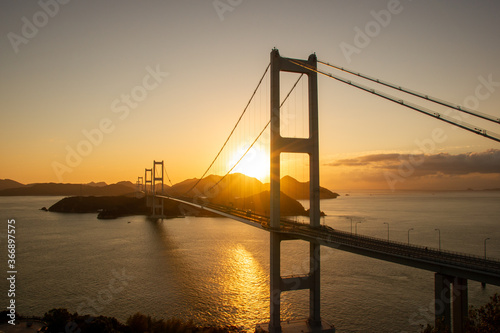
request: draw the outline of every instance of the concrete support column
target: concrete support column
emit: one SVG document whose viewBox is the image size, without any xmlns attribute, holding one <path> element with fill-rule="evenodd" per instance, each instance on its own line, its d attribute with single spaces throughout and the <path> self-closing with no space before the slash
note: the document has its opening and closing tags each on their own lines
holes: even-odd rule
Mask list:
<svg viewBox="0 0 500 333">
<path fill-rule="evenodd" d="M 465 326 L 468 315 L 468 292 L 467 279 L 459 278 L 454 277 L 453 282 L 453 296 L 452 300 L 453 322 L 453 333 L 466 333 L 466 328 Z"/>
<path fill-rule="evenodd" d="M 280 258 L 281 235 L 277 232 L 270 231 L 270 250 L 271 254 L 270 259 L 270 314 L 269 333 L 276 333 L 281 332 L 280 307 L 281 286 Z"/>
<path fill-rule="evenodd" d="M 451 327 L 451 303 L 450 299 L 451 295 L 451 277 L 437 273 L 435 273 L 435 327 L 442 325 L 449 328 Z"/>
<path fill-rule="evenodd" d="M 320 297 L 320 245 L 314 243 L 310 243 L 310 277 L 311 281 L 310 288 L 310 309 L 309 322 L 310 326 L 315 327 L 321 327 L 320 304 L 321 306 Z"/>
<path fill-rule="evenodd" d="M 466 320 L 468 316 L 468 294 L 467 279 L 449 276 L 437 273 L 435 273 L 435 326 L 442 328 L 444 327 L 451 328 L 453 333 L 465 333 Z M 452 319 L 452 312 L 453 314 L 453 322 Z"/>
</svg>

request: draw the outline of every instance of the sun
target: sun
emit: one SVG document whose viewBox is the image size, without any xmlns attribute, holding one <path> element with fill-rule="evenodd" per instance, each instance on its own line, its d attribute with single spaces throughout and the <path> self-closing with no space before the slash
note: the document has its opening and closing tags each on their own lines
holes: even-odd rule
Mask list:
<svg viewBox="0 0 500 333">
<path fill-rule="evenodd" d="M 270 166 L 270 158 L 267 151 L 260 146 L 254 145 L 246 154 L 241 160 L 238 164 L 230 173 L 241 173 L 247 175 L 247 176 L 256 178 L 263 182 L 267 182 L 269 178 Z M 248 148 L 242 146 L 233 154 L 229 162 L 229 168 L 233 167 L 243 155 L 244 155 Z"/>
</svg>

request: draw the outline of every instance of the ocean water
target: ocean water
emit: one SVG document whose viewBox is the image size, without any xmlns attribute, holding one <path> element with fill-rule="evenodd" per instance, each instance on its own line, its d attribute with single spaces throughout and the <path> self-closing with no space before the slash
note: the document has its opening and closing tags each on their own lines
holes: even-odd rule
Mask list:
<svg viewBox="0 0 500 333">
<path fill-rule="evenodd" d="M 226 218 L 200 218 L 190 217 L 151 222 L 141 215 L 110 220 L 98 220 L 94 214 L 63 214 L 40 211 L 41 206 L 50 206 L 61 198 L 56 197 L 0 197 L 0 209 L 3 221 L 0 236 L 5 275 L 7 270 L 6 236 L 8 219 L 16 219 L 16 311 L 26 315 L 42 315 L 52 308 L 63 307 L 73 312 L 114 316 L 123 321 L 138 311 L 159 318 L 191 319 L 200 324 L 234 325 L 253 330 L 255 323 L 267 321 L 269 309 L 269 233 Z M 321 222 L 338 229 L 350 232 L 352 223 L 353 232 L 386 239 L 388 224 L 390 240 L 407 242 L 409 229 L 410 242 L 429 247 L 439 247 L 438 228 L 441 235 L 441 248 L 484 256 L 484 238 L 491 238 L 486 242 L 487 256 L 500 258 L 500 192 L 411 192 L 400 194 L 377 192 L 358 192 L 331 200 L 323 200 L 320 207 L 327 215 Z M 433 321 L 433 273 L 327 248 L 322 248 L 322 317 L 336 326 L 338 332 L 420 332 L 420 324 Z M 282 275 L 306 273 L 308 265 L 308 244 L 302 241 L 283 242 L 282 251 Z M 282 297 L 282 319 L 306 318 L 308 311 L 308 291 L 286 292 Z M 469 303 L 476 306 L 486 303 L 500 288 L 488 285 L 484 288 L 477 282 L 469 281 Z M 8 304 L 6 279 L 2 279 L 2 301 Z"/>
</svg>

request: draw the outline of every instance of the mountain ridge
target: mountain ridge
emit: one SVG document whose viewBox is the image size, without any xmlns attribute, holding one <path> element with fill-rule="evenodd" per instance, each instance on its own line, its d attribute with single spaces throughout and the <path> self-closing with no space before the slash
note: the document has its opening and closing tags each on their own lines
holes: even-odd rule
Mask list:
<svg viewBox="0 0 500 333">
<path fill-rule="evenodd" d="M 103 186 L 98 186 L 85 184 L 51 183 L 37 183 L 25 185 L 20 183 L 21 186 L 6 188 L 0 190 L 0 196 L 67 196 L 76 195 L 99 196 L 106 196 L 129 195 L 135 193 L 135 186 L 130 182 L 122 182 Z M 0 181 L 1 186 L 4 182 Z"/>
<path fill-rule="evenodd" d="M 201 197 L 208 197 L 212 198 L 219 197 L 229 200 L 229 197 L 246 197 L 258 194 L 270 190 L 270 183 L 263 183 L 256 178 L 247 176 L 239 173 L 228 174 L 224 179 L 222 176 L 210 175 L 201 180 L 194 178 L 183 181 L 174 185 L 167 191 L 169 195 L 176 196 Z M 281 187 L 280 191 L 296 200 L 309 199 L 309 182 L 300 182 L 292 177 L 288 176 L 284 176 L 281 180 Z M 324 187 L 320 187 L 320 199 L 332 199 L 338 197 L 339 194 L 331 191 Z M 219 186 L 214 187 L 215 183 Z"/>
<path fill-rule="evenodd" d="M 207 198 L 213 199 L 214 202 L 230 202 L 241 198 L 258 195 L 270 189 L 270 183 L 263 183 L 258 179 L 239 173 L 234 173 L 226 176 L 210 175 L 202 179 L 192 178 L 184 180 L 171 186 L 163 184 L 164 192 L 172 196 L 181 196 Z M 24 184 L 8 179 L 0 180 L 0 196 L 110 196 L 133 195 L 137 190 L 137 185 L 129 181 L 122 181 L 109 185 L 104 182 L 92 182 L 85 184 L 57 183 L 42 183 Z M 281 182 L 281 192 L 296 200 L 309 199 L 309 182 L 301 182 L 289 176 L 284 176 Z M 335 198 L 340 195 L 320 186 L 320 199 L 327 199 Z"/>
</svg>

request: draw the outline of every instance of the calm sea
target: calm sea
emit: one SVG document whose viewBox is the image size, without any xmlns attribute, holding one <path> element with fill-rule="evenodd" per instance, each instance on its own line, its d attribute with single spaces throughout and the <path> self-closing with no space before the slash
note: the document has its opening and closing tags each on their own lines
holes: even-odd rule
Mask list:
<svg viewBox="0 0 500 333">
<path fill-rule="evenodd" d="M 51 308 L 64 307 L 73 312 L 114 316 L 124 322 L 129 315 L 139 312 L 161 318 L 178 317 L 204 324 L 236 325 L 252 330 L 255 323 L 265 321 L 268 316 L 269 276 L 269 233 L 225 218 L 180 218 L 154 223 L 140 215 L 112 220 L 97 220 L 95 214 L 58 214 L 37 210 L 44 206 L 48 207 L 60 199 L 56 197 L 0 197 L 0 207 L 3 221 L 0 233 L 1 251 L 5 277 L 7 269 L 6 234 L 8 219 L 16 219 L 17 259 L 16 303 L 18 312 L 27 315 L 42 315 Z M 389 236 L 393 240 L 412 243 L 438 248 L 440 232 L 442 249 L 484 255 L 484 239 L 489 238 L 486 243 L 487 256 L 500 258 L 500 192 L 383 193 L 379 192 L 360 192 L 322 202 L 322 210 L 328 214 L 321 222 L 341 230 L 355 232 L 385 239 Z M 419 324 L 433 321 L 433 273 L 322 247 L 322 317 L 337 327 L 337 332 L 420 332 Z M 283 244 L 283 275 L 305 273 L 308 266 L 306 242 L 294 241 Z M 306 291 L 283 293 L 282 316 L 283 320 L 307 317 L 309 296 Z M 493 293 L 500 292 L 500 288 L 488 285 L 483 289 L 479 283 L 469 281 L 469 302 L 476 306 L 486 303 Z M 3 306 L 8 304 L 6 279 L 1 280 Z"/>
</svg>

